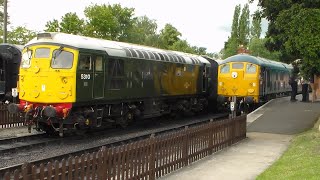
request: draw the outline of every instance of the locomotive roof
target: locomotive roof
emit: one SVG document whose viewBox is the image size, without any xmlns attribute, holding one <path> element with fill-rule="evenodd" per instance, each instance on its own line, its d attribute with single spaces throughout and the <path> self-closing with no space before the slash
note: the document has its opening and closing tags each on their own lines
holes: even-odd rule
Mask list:
<svg viewBox="0 0 320 180">
<path fill-rule="evenodd" d="M 108 55 L 118 57 L 125 57 L 132 58 L 145 59 L 159 61 L 175 62 L 179 63 L 190 64 L 200 64 L 198 65 L 206 64 L 210 64 L 210 62 L 204 58 L 200 56 L 181 52 L 175 51 L 166 50 L 145 46 L 127 43 L 93 38 L 82 36 L 63 33 L 53 32 L 48 32 L 44 33 L 39 33 L 36 37 L 25 45 L 27 46 L 40 43 L 50 43 L 69 46 L 80 49 L 87 49 L 105 51 Z"/>
<path fill-rule="evenodd" d="M 293 68 L 292 65 L 291 65 L 284 63 L 267 59 L 259 57 L 252 56 L 247 54 L 239 54 L 227 58 L 220 63 L 220 64 L 224 64 L 230 62 L 248 62 L 259 65 L 263 67 L 267 67 L 280 70 L 290 70 Z"/>
</svg>

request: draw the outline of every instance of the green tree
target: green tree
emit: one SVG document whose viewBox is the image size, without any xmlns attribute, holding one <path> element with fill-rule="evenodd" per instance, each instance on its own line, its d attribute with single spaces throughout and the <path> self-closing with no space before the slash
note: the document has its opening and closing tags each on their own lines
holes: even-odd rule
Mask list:
<svg viewBox="0 0 320 180">
<path fill-rule="evenodd" d="M 60 25 L 58 20 L 54 19 L 52 21 L 48 21 L 45 26 L 46 29 L 43 31 L 50 32 L 60 32 Z"/>
<path fill-rule="evenodd" d="M 228 39 L 227 42 L 225 42 L 223 54 L 223 58 L 227 58 L 228 57 L 236 54 L 237 53 L 237 49 L 239 45 L 238 41 L 239 37 L 239 19 L 241 8 L 240 4 L 239 6 L 238 4 L 235 8 L 234 12 L 232 25 L 231 30 L 231 35 Z"/>
<path fill-rule="evenodd" d="M 239 19 L 239 26 L 238 28 L 239 38 L 238 40 L 240 45 L 244 45 L 246 47 L 249 41 L 250 29 L 250 22 L 249 18 L 250 16 L 249 5 L 247 4 L 243 7 L 241 15 Z"/>
<path fill-rule="evenodd" d="M 227 42 L 225 42 L 225 47 L 223 52 L 223 56 L 222 56 L 224 60 L 226 58 L 234 55 L 237 54 L 237 49 L 239 48 L 239 44 L 236 38 L 229 38 Z"/>
<path fill-rule="evenodd" d="M 251 37 L 254 38 L 258 38 L 258 39 L 260 38 L 262 29 L 261 28 L 261 17 L 258 9 L 253 15 L 252 23 L 251 32 Z"/>
<path fill-rule="evenodd" d="M 123 7 L 122 8 L 120 4 L 108 5 L 105 4 L 101 5 L 96 4 L 86 7 L 84 12 L 87 19 L 88 19 L 86 29 L 87 30 L 86 35 L 99 38 L 106 39 L 121 41 L 128 41 L 130 32 L 132 30 L 135 19 L 133 18 L 134 10 L 133 8 L 129 8 Z"/>
<path fill-rule="evenodd" d="M 129 34 L 129 42 L 134 43 L 147 45 L 153 40 L 156 38 L 157 30 L 157 24 L 155 20 L 152 20 L 150 19 L 146 16 L 140 16 L 142 17 L 137 17 L 134 22 L 132 30 Z"/>
<path fill-rule="evenodd" d="M 238 32 L 239 24 L 239 18 L 241 9 L 241 5 L 237 5 L 235 8 L 234 12 L 232 25 L 231 30 L 231 38 L 239 39 L 237 38 L 239 38 L 239 30 Z"/>
<path fill-rule="evenodd" d="M 79 18 L 76 13 L 71 13 L 71 12 L 66 14 L 62 17 L 62 21 L 60 23 L 60 31 L 63 32 L 71 34 L 81 34 L 83 33 L 84 25 L 84 20 Z"/>
<path fill-rule="evenodd" d="M 265 43 L 267 40 L 266 38 L 262 39 L 261 39 L 254 37 L 253 37 L 250 42 L 249 45 L 250 54 L 254 56 L 257 56 L 272 60 L 279 61 L 280 57 L 280 53 L 276 51 L 272 52 L 271 52 L 265 47 Z"/>
<path fill-rule="evenodd" d="M 184 52 L 189 53 L 195 53 L 194 50 L 189 44 L 186 40 L 179 40 L 175 42 L 174 41 L 173 45 L 171 45 L 169 49 L 172 50 Z"/>
<path fill-rule="evenodd" d="M 164 28 L 161 30 L 160 37 L 164 44 L 164 46 L 163 48 L 167 49 L 171 46 L 176 42 L 180 40 L 180 38 L 179 38 L 182 34 L 173 26 L 170 24 L 166 24 Z"/>
<path fill-rule="evenodd" d="M 29 41 L 33 38 L 36 37 L 36 32 L 33 31 L 28 29 L 27 28 L 22 26 L 15 27 L 12 31 L 8 32 L 8 43 L 22 45 L 26 44 Z"/>
<path fill-rule="evenodd" d="M 290 0 L 276 1 L 259 0 L 259 4 L 262 8 L 261 14 L 269 20 L 269 25 L 267 33 L 268 40 L 266 45 L 269 50 L 276 50 L 281 52 L 281 61 L 287 62 L 291 62 L 298 58 L 302 60 L 303 73 L 308 74 L 312 71 L 314 71 L 320 75 L 320 55 L 319 51 L 320 45 L 320 25 L 319 21 L 320 17 L 320 0 L 314 0 L 294 1 Z"/>
</svg>

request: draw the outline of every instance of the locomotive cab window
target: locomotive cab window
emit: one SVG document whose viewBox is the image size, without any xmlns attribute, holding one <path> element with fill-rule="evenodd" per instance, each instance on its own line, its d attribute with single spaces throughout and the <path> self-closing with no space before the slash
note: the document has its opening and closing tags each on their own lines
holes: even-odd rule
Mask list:
<svg viewBox="0 0 320 180">
<path fill-rule="evenodd" d="M 91 56 L 87 55 L 80 55 L 79 60 L 79 70 L 91 70 L 92 65 Z"/>
<path fill-rule="evenodd" d="M 68 69 L 72 68 L 74 56 L 73 53 L 66 51 L 61 50 L 63 49 L 57 49 L 59 50 L 55 50 L 54 49 L 51 63 L 51 67 L 57 69 Z"/>
<path fill-rule="evenodd" d="M 32 50 L 27 49 L 27 51 L 23 52 L 21 60 L 21 68 L 29 68 L 31 64 L 30 60 L 31 61 L 32 54 Z"/>
<path fill-rule="evenodd" d="M 35 58 L 49 58 L 50 56 L 50 49 L 48 48 L 37 48 L 35 51 Z"/>
<path fill-rule="evenodd" d="M 102 58 L 103 57 L 100 56 L 96 57 L 95 66 L 95 71 L 101 71 L 99 72 L 103 71 L 103 63 Z"/>
<path fill-rule="evenodd" d="M 247 64 L 246 67 L 246 73 L 251 74 L 255 74 L 257 71 L 256 65 L 252 64 Z"/>
<path fill-rule="evenodd" d="M 230 65 L 229 64 L 225 64 L 221 66 L 220 71 L 222 73 L 229 73 L 230 71 Z"/>
<path fill-rule="evenodd" d="M 244 65 L 243 63 L 232 63 L 232 69 L 243 69 Z"/>
</svg>

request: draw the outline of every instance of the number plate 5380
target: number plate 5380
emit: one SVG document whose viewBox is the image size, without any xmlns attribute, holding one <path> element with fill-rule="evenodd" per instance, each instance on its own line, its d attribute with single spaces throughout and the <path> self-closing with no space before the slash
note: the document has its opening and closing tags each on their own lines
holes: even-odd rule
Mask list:
<svg viewBox="0 0 320 180">
<path fill-rule="evenodd" d="M 90 79 L 90 74 L 81 74 L 81 79 Z"/>
</svg>

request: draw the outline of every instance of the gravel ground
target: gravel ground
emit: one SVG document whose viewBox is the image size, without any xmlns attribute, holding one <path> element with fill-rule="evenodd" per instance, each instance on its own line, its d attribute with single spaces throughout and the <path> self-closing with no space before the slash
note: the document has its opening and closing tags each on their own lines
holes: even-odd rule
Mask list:
<svg viewBox="0 0 320 180">
<path fill-rule="evenodd" d="M 38 134 L 40 133 L 35 130 L 32 130 L 30 134 L 28 131 L 28 128 L 25 126 L 21 126 L 23 127 L 16 127 L 10 128 L 0 129 L 0 139 L 15 137 L 26 136 L 34 134 Z"/>
<path fill-rule="evenodd" d="M 4 168 L 10 166 L 23 163 L 55 156 L 59 155 L 68 154 L 71 152 L 80 150 L 99 145 L 101 146 L 109 143 L 123 139 L 135 137 L 153 133 L 158 131 L 161 129 L 165 129 L 170 126 L 174 126 L 178 125 L 185 124 L 198 120 L 208 119 L 208 115 L 204 117 L 188 118 L 185 120 L 180 120 L 170 121 L 166 120 L 154 122 L 150 122 L 146 124 L 139 124 L 132 126 L 125 130 L 120 129 L 115 131 L 113 130 L 98 138 L 90 136 L 90 134 L 84 136 L 72 142 L 68 142 L 63 144 L 52 144 L 42 147 L 38 147 L 35 149 L 28 150 L 21 152 L 9 154 L 0 154 L 0 168 Z M 16 133 L 24 131 L 24 128 L 14 128 L 17 130 L 14 132 L 9 132 L 9 134 L 13 135 Z M 5 134 L 4 132 L 0 134 Z"/>
</svg>

